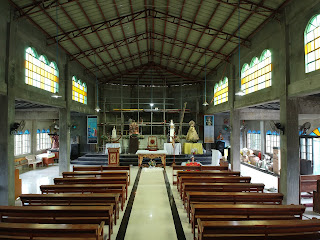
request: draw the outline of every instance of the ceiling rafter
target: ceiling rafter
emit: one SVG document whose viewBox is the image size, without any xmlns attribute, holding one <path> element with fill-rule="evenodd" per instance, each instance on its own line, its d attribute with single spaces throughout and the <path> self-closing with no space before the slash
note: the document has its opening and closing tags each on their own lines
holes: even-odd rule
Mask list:
<svg viewBox="0 0 320 240">
<path fill-rule="evenodd" d="M 246 18 L 237 28 L 234 32 L 235 35 L 247 22 L 253 15 L 253 12 L 251 12 Z M 259 5 L 262 5 L 263 4 L 265 0 L 260 0 L 259 4 L 257 5 L 256 5 L 255 9 L 258 9 Z M 220 48 L 219 50 L 221 51 L 226 45 L 226 41 Z M 211 58 L 208 63 L 209 65 L 210 63 L 213 59 L 214 58 L 212 58 Z M 213 70 L 208 72 L 208 75 L 210 75 L 214 69 Z M 235 9 L 238 9 L 236 6 Z"/>
<path fill-rule="evenodd" d="M 135 34 L 136 37 L 137 35 L 137 33 L 135 21 L 134 16 L 133 18 L 134 13 L 132 5 L 132 0 L 129 0 L 130 8 L 133 21 L 134 30 Z M 137 40 L 136 44 L 137 42 L 137 46 L 138 52 L 142 52 L 140 50 L 139 42 Z M 140 58 L 140 63 L 142 66 L 142 62 Z"/>
<path fill-rule="evenodd" d="M 148 37 L 146 38 L 147 48 L 149 50 L 150 50 L 149 43 L 149 36 L 148 21 L 148 13 L 147 4 L 147 0 L 144 0 L 144 4 L 145 18 L 145 23 L 146 33 Z M 150 62 L 150 57 L 148 57 L 148 61 Z"/>
<path fill-rule="evenodd" d="M 155 31 L 155 19 L 156 18 L 152 17 L 152 32 L 151 36 L 152 42 L 152 49 L 150 50 L 154 51 L 155 49 L 154 33 Z M 154 0 L 152 0 L 152 13 L 154 14 L 155 9 Z M 154 57 L 152 54 L 152 61 L 154 61 Z"/>
<path fill-rule="evenodd" d="M 201 6 L 203 2 L 203 0 L 199 0 L 201 1 L 199 2 L 197 10 L 193 18 L 191 27 L 190 27 L 186 37 L 185 39 L 185 43 L 182 48 L 178 57 L 179 58 L 180 58 L 186 45 L 186 43 L 188 40 L 191 32 L 193 28 L 193 24 L 195 23 L 200 10 Z M 176 64 L 174 68 L 176 68 L 176 65 L 178 64 Z"/>
<path fill-rule="evenodd" d="M 229 15 L 224 23 L 220 28 L 221 30 L 225 27 L 227 23 L 231 18 L 235 12 L 236 10 L 237 9 L 233 9 L 233 10 Z M 215 36 L 214 38 L 212 38 L 206 49 L 210 49 L 212 45 L 216 38 Z M 204 53 L 198 58 L 197 62 L 197 64 L 204 55 Z M 191 68 L 191 71 L 190 69 L 189 74 L 191 74 L 194 69 L 195 68 Z"/>
<path fill-rule="evenodd" d="M 163 52 L 165 41 L 164 43 L 164 38 L 166 34 L 167 24 L 167 18 L 168 17 L 166 17 L 164 25 L 164 28 L 163 33 L 164 31 L 162 42 L 161 52 Z M 166 9 L 166 16 L 167 16 L 169 11 L 168 7 L 169 9 L 169 4 L 170 0 L 167 0 Z M 162 62 L 162 54 L 160 60 L 160 66 Z"/>
<path fill-rule="evenodd" d="M 276 10 L 266 6 L 247 0 L 242 0 L 241 2 L 240 0 L 240 5 L 249 5 L 249 9 L 244 7 L 240 7 L 241 10 L 247 11 L 264 17 L 269 17 L 269 15 L 266 15 L 261 12 L 266 12 L 271 13 Z M 217 1 L 224 4 L 236 7 L 238 7 L 239 3 L 239 1 L 237 0 L 232 1 L 234 2 L 230 2 L 230 0 L 215 0 Z M 262 11 L 258 11 L 259 8 L 265 9 Z M 255 9 L 251 9 L 254 7 L 256 7 Z"/>
<path fill-rule="evenodd" d="M 77 3 L 82 12 L 85 16 L 88 22 L 92 25 L 92 23 L 82 6 L 78 0 Z M 97 36 L 101 44 L 103 45 L 103 42 L 98 32 L 96 32 L 96 36 Z M 98 52 L 94 50 L 94 53 L 99 57 L 102 62 L 104 62 L 101 57 L 98 53 Z M 111 74 L 111 75 L 115 75 L 114 74 L 108 66 L 106 64 L 106 66 L 108 70 Z M 119 72 L 121 71 L 119 69 L 117 65 L 116 67 Z M 96 66 L 96 61 L 95 64 Z"/>
<path fill-rule="evenodd" d="M 205 30 L 203 30 L 196 44 L 193 49 L 189 55 L 188 59 L 187 60 L 188 62 L 195 51 L 196 48 L 198 47 L 201 40 L 204 35 Z M 215 15 L 215 12 L 216 14 L 218 7 L 219 9 L 220 4 L 218 3 L 215 8 L 210 17 L 206 25 L 206 26 L 210 26 L 209 25 Z M 181 71 L 185 71 L 184 70 L 186 66 L 187 65 L 185 65 Z"/>
<path fill-rule="evenodd" d="M 113 0 L 113 2 L 118 18 L 120 18 L 120 15 L 118 9 L 117 2 L 116 4 L 115 0 Z M 120 20 L 120 25 L 124 40 L 125 39 L 127 38 L 126 37 L 123 27 L 122 23 Z M 130 56 L 132 56 L 131 51 L 128 44 L 126 40 L 125 40 L 125 41 L 127 48 L 128 51 Z M 135 63 L 133 59 L 132 62 L 133 66 L 135 66 Z"/>
<path fill-rule="evenodd" d="M 107 21 L 105 16 L 98 1 L 99 0 L 95 0 L 98 7 L 100 13 L 104 20 L 105 23 Z M 105 30 L 106 28 L 109 34 L 112 39 L 113 42 L 115 42 L 114 36 L 113 35 L 108 25 L 106 24 L 104 24 Z M 122 58 L 122 55 L 118 48 L 117 47 L 117 51 L 121 58 Z M 123 62 L 124 65 L 126 69 L 128 69 L 127 65 Z M 112 56 L 111 59 L 113 59 Z"/>
<path fill-rule="evenodd" d="M 164 34 L 157 33 L 153 33 L 154 37 L 155 40 L 164 41 L 169 44 L 174 44 L 178 47 L 180 47 L 180 48 L 186 44 L 185 50 L 186 49 L 187 49 L 194 52 L 200 53 L 204 53 L 209 56 L 213 56 L 215 53 L 215 57 L 221 60 L 226 61 L 227 61 L 228 56 L 222 53 L 214 51 L 210 49 L 206 49 L 206 48 L 194 45 L 195 44 L 188 43 L 178 39 L 175 39 L 169 36 L 165 36 Z M 125 46 L 125 43 L 124 39 L 120 39 L 122 40 L 119 40 L 115 43 L 112 42 L 104 45 L 103 46 L 99 46 L 93 49 L 89 49 L 79 52 L 73 54 L 72 60 L 75 59 L 80 59 L 94 54 L 94 50 L 100 53 L 106 50 L 110 50 L 124 46 Z M 141 33 L 136 36 L 132 36 L 127 38 L 127 40 L 128 44 L 132 44 L 136 42 L 139 42 L 148 38 L 147 34 L 145 33 Z"/>
<path fill-rule="evenodd" d="M 42 11 L 51 22 L 56 26 L 57 26 L 60 31 L 64 32 L 64 31 L 59 24 L 57 24 L 55 20 L 43 9 L 42 9 L 41 5 L 38 5 L 38 9 L 39 7 Z M 71 39 L 70 39 L 73 45 L 80 51 L 81 51 L 80 47 Z M 90 63 L 91 61 L 92 65 L 93 63 L 90 58 L 87 58 Z M 37 2 L 34 0 L 33 0 L 33 2 Z"/>
<path fill-rule="evenodd" d="M 70 16 L 66 11 L 63 6 L 60 6 L 60 8 L 63 12 L 73 25 L 76 29 L 77 27 L 77 25 L 76 24 Z M 84 36 L 82 36 L 83 38 L 92 49 L 93 47 L 86 37 Z M 103 61 L 99 54 L 96 54 L 102 62 L 103 62 Z M 96 64 L 94 61 L 93 63 L 91 59 L 90 61 L 91 61 L 93 65 L 97 65 Z M 102 71 L 100 72 L 103 74 L 105 74 Z M 59 0 L 56 2 L 59 3 Z"/>
</svg>

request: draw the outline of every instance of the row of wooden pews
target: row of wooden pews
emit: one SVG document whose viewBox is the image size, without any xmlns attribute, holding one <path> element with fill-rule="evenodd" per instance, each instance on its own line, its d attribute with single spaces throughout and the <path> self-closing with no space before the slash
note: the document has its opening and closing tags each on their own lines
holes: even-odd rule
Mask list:
<svg viewBox="0 0 320 240">
<path fill-rule="evenodd" d="M 62 178 L 54 178 L 54 185 L 44 185 L 40 186 L 41 194 L 22 194 L 20 198 L 22 202 L 22 206 L 0 206 L 0 239 L 52 239 L 63 238 L 86 239 L 104 239 L 103 225 L 108 225 L 108 239 L 110 239 L 113 231 L 113 225 L 116 224 L 119 217 L 119 209 L 123 210 L 128 193 L 128 186 L 130 183 L 130 167 L 114 167 L 102 166 L 100 167 L 74 167 L 72 172 L 64 172 Z"/>
<path fill-rule="evenodd" d="M 177 188 L 187 213 L 195 239 L 202 240 L 220 239 L 227 240 L 254 239 L 320 239 L 320 220 L 315 219 L 309 220 L 302 220 L 302 216 L 305 211 L 305 205 L 282 205 L 283 195 L 280 193 L 264 193 L 264 184 L 251 183 L 251 178 L 241 176 L 239 172 L 222 169 L 210 170 L 192 169 L 184 166 L 183 171 L 177 171 Z"/>
</svg>

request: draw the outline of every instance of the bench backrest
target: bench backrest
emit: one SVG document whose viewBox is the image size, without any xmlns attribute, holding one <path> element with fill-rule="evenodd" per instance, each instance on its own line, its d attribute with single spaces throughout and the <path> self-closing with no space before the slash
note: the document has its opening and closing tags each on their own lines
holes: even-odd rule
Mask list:
<svg viewBox="0 0 320 240">
<path fill-rule="evenodd" d="M 104 222 L 102 222 L 98 225 L 99 224 L 89 224 L 85 225 L 81 224 L 43 224 L 21 223 L 6 223 L 0 222 L 0 236 L 10 236 L 9 240 L 10 239 L 19 239 L 19 237 L 27 237 L 31 239 L 38 237 L 49 237 L 53 239 L 58 238 L 82 238 L 101 240 L 103 239 L 103 230 Z"/>
<path fill-rule="evenodd" d="M 128 172 L 126 171 L 120 171 L 110 172 L 112 171 L 104 172 L 92 171 L 88 172 L 84 171 L 82 172 L 63 172 L 62 174 L 63 178 L 70 177 L 85 177 L 90 176 L 94 177 L 98 176 L 102 177 L 106 177 L 110 176 L 111 177 L 124 176 L 128 177 Z"/>
<path fill-rule="evenodd" d="M 126 184 L 128 180 L 127 177 L 107 177 L 99 178 L 89 177 L 87 178 L 54 178 L 54 184 L 107 184 L 111 183 L 118 184 Z"/>
<path fill-rule="evenodd" d="M 230 240 L 235 239 L 295 239 L 319 239 L 320 224 L 320 220 L 286 220 L 242 221 L 203 221 L 200 219 L 198 219 L 198 230 L 199 234 L 198 239 L 206 240 L 209 239 L 226 239 Z M 214 234 L 215 238 L 210 237 Z M 312 238 L 311 236 L 315 237 L 317 238 Z M 306 235 L 303 233 L 307 233 Z"/>
<path fill-rule="evenodd" d="M 300 175 L 300 193 L 303 192 L 312 192 L 316 190 L 317 188 L 317 183 L 315 182 L 320 179 L 320 175 Z"/>
<path fill-rule="evenodd" d="M 89 193 L 99 192 L 103 192 L 106 190 L 125 190 L 125 184 L 73 184 L 69 185 L 63 184 L 59 184 L 57 185 L 42 185 L 40 186 L 40 190 L 44 193 L 71 192 L 86 193 L 91 192 Z"/>
<path fill-rule="evenodd" d="M 125 170 L 130 171 L 130 166 L 73 166 L 73 172 L 80 171 L 102 171 L 119 170 Z"/>
</svg>

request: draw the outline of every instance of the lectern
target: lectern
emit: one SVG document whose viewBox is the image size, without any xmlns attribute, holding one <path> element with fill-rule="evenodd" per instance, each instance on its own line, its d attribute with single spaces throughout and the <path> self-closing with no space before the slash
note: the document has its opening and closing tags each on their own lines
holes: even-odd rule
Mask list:
<svg viewBox="0 0 320 240">
<path fill-rule="evenodd" d="M 119 166 L 119 159 L 120 149 L 118 148 L 108 148 L 108 165 L 115 166 Z"/>
</svg>

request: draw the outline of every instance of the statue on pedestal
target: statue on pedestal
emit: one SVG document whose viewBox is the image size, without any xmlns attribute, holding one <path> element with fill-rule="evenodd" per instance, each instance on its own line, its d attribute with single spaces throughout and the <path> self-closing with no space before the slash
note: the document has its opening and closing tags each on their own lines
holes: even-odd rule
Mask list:
<svg viewBox="0 0 320 240">
<path fill-rule="evenodd" d="M 169 134 L 170 138 L 170 142 L 171 144 L 174 140 L 175 134 L 175 127 L 172 119 L 170 122 L 170 126 L 169 124 L 170 128 Z"/>
<path fill-rule="evenodd" d="M 132 135 L 138 135 L 139 133 L 139 128 L 136 122 L 133 120 L 131 124 L 129 126 L 129 134 Z"/>
<path fill-rule="evenodd" d="M 199 137 L 195 129 L 195 123 L 192 119 L 189 123 L 189 127 L 190 126 L 187 134 L 186 139 L 189 143 L 190 142 L 196 143 L 199 139 Z"/>
</svg>

